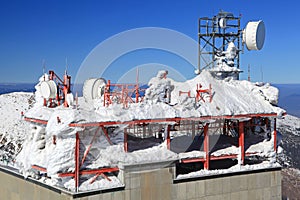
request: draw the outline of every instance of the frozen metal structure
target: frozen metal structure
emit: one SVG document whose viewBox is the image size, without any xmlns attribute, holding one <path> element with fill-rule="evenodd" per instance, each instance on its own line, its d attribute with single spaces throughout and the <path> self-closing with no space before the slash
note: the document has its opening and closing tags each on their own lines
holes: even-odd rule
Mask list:
<svg viewBox="0 0 300 200">
<path fill-rule="evenodd" d="M 67 126 L 75 128 L 81 127 L 83 131 L 76 132 L 76 141 L 74 149 L 75 166 L 73 172 L 64 172 L 58 173 L 58 177 L 73 177 L 75 181 L 75 185 L 76 191 L 78 191 L 81 176 L 90 175 L 95 175 L 91 183 L 99 176 L 105 177 L 109 182 L 110 180 L 106 173 L 115 173 L 119 171 L 118 166 L 109 166 L 96 169 L 86 169 L 83 167 L 90 150 L 100 130 L 103 132 L 108 142 L 113 145 L 110 136 L 111 131 L 119 127 L 123 127 L 124 139 L 123 137 L 124 148 L 124 152 L 129 152 L 129 136 L 137 137 L 141 138 L 156 137 L 162 134 L 165 134 L 164 140 L 166 141 L 167 149 L 172 150 L 172 140 L 176 139 L 174 134 L 179 131 L 191 136 L 195 142 L 195 138 L 201 138 L 198 142 L 199 147 L 198 151 L 205 153 L 199 156 L 186 158 L 180 158 L 178 161 L 178 168 L 191 163 L 203 163 L 203 169 L 209 170 L 211 162 L 219 160 L 233 159 L 237 159 L 240 164 L 244 165 L 246 157 L 259 155 L 259 152 L 247 150 L 246 146 L 253 144 L 253 141 L 245 139 L 245 134 L 251 134 L 253 130 L 258 128 L 270 133 L 274 141 L 273 146 L 274 153 L 277 149 L 277 145 L 276 118 L 279 113 L 262 113 L 253 114 L 221 115 L 214 116 L 210 115 L 198 117 L 186 117 L 142 119 L 141 120 L 133 119 L 129 121 L 107 121 L 85 122 L 72 122 Z M 239 152 L 229 153 L 218 155 L 214 155 L 215 148 L 210 141 L 217 135 L 219 135 L 222 143 L 222 137 L 232 138 L 232 143 L 239 148 Z M 99 81 L 95 80 L 91 81 L 94 85 L 101 82 L 96 90 L 103 91 L 101 97 L 105 103 L 103 106 L 106 106 L 107 99 L 113 99 L 117 94 L 107 91 L 112 85 L 109 80 L 107 84 L 104 80 Z M 82 146 L 81 138 L 86 134 L 86 130 L 94 134 L 94 135 L 87 148 Z M 195 97 L 196 101 L 206 101 L 201 97 L 201 93 L 204 92 L 211 94 L 212 88 L 201 90 L 198 84 L 195 93 L 197 94 Z M 25 117 L 25 120 L 35 124 L 47 125 L 48 121 L 39 119 Z M 122 97 L 127 97 L 121 101 L 116 101 L 113 103 L 121 104 L 127 106 L 129 95 L 123 93 Z M 32 168 L 47 174 L 47 169 L 42 166 L 33 165 Z M 122 92 L 127 88 L 127 84 L 123 85 L 114 85 L 123 88 Z M 138 84 L 133 88 L 132 92 L 139 91 Z M 139 103 L 138 97 L 135 102 L 131 99 L 131 103 Z M 50 95 L 46 100 L 52 99 L 55 95 Z M 208 103 L 214 100 L 212 94 Z M 90 87 L 91 95 L 93 92 L 93 87 Z M 59 117 L 57 117 L 58 123 L 60 123 Z M 204 149 L 199 149 L 201 145 Z M 68 86 L 66 83 L 63 88 Z M 55 143 L 55 137 L 52 142 Z M 86 149 L 81 152 L 80 149 Z"/>
<path fill-rule="evenodd" d="M 243 51 L 245 44 L 248 50 L 259 50 L 263 47 L 265 35 L 265 27 L 263 21 L 258 21 L 248 22 L 244 30 L 241 29 L 241 15 L 237 17 L 230 13 L 221 10 L 217 15 L 211 18 L 209 17 L 205 17 L 199 18 L 198 25 L 198 68 L 194 73 L 199 74 L 202 70 L 207 68 L 212 69 L 216 76 L 220 76 L 222 79 L 231 76 L 237 79 L 239 78 L 240 68 L 240 53 Z"/>
<path fill-rule="evenodd" d="M 106 174 L 120 171 L 117 166 L 109 166 L 96 169 L 84 169 L 84 164 L 98 132 L 102 130 L 108 142 L 113 145 L 110 136 L 111 131 L 119 127 L 123 127 L 124 136 L 123 140 L 125 153 L 129 151 L 129 136 L 144 138 L 151 137 L 156 137 L 164 133 L 168 150 L 172 150 L 172 140 L 176 139 L 174 135 L 177 131 L 185 132 L 197 143 L 196 137 L 199 138 L 198 144 L 203 145 L 203 149 L 199 148 L 195 150 L 204 153 L 198 156 L 178 159 L 178 168 L 190 163 L 198 163 L 203 164 L 203 169 L 207 170 L 211 169 L 211 162 L 218 160 L 235 159 L 243 166 L 247 157 L 259 155 L 259 152 L 247 150 L 247 146 L 251 145 L 251 140 L 247 141 L 245 135 L 251 135 L 257 128 L 269 133 L 269 137 L 273 139 L 273 151 L 276 152 L 277 148 L 277 141 L 276 120 L 278 113 L 272 112 L 268 113 L 264 112 L 259 113 L 252 113 L 225 115 L 208 115 L 197 117 L 179 117 L 143 119 L 133 119 L 129 121 L 110 121 L 80 122 L 72 122 L 67 126 L 85 128 L 76 133 L 76 141 L 74 149 L 75 164 L 73 172 L 62 172 L 57 175 L 60 177 L 73 177 L 75 181 L 75 187 L 78 192 L 81 176 L 90 175 L 94 175 L 93 181 L 100 175 L 110 181 Z M 234 17 L 233 14 L 222 11 L 212 18 L 205 17 L 199 19 L 199 64 L 198 73 L 207 68 L 212 69 L 212 73 L 222 78 L 233 76 L 237 79 L 240 72 L 240 54 L 242 46 L 244 43 L 249 50 L 259 50 L 263 47 L 265 29 L 262 21 L 248 23 L 244 31 L 240 29 L 240 17 Z M 90 79 L 85 82 L 83 92 L 86 101 L 90 102 L 97 97 L 102 98 L 104 107 L 114 103 L 121 104 L 126 108 L 130 102 L 138 104 L 144 100 L 137 80 L 135 84 L 115 84 L 100 78 L 98 79 Z M 70 93 L 70 78 L 66 73 L 62 81 L 53 71 L 49 71 L 50 76 L 49 80 L 42 83 L 42 93 L 45 100 L 44 106 L 54 107 L 60 105 L 60 101 L 63 101 L 63 105 L 67 107 L 72 104 L 67 100 Z M 229 137 L 234 145 L 239 148 L 239 152 L 230 152 L 220 155 L 214 155 L 214 150 L 211 141 L 215 135 Z M 208 89 L 204 89 L 198 83 L 195 93 L 196 102 L 201 101 L 207 103 L 214 101 L 213 96 L 213 89 L 210 84 Z M 81 153 L 81 137 L 85 134 L 85 130 L 95 133 L 87 148 Z M 25 120 L 34 123 L 46 125 L 49 121 L 33 118 L 24 117 Z M 47 173 L 47 169 L 42 166 L 33 165 L 32 168 Z M 200 62 L 201 58 L 206 54 L 210 55 L 211 61 Z M 179 91 L 179 95 L 187 95 L 191 98 L 191 91 Z M 209 101 L 205 102 L 205 100 L 202 96 L 203 92 L 209 94 Z M 57 91 L 61 90 L 62 95 Z M 111 90 L 112 86 L 115 90 Z M 166 96 L 170 94 L 166 92 Z M 135 97 L 131 96 L 135 93 Z M 59 116 L 57 119 L 59 124 Z"/>
<path fill-rule="evenodd" d="M 47 81 L 45 76 L 44 74 L 44 79 L 42 83 L 41 84 L 41 95 L 43 96 L 44 100 L 44 106 L 53 107 L 55 107 L 61 105 L 61 101 L 65 107 L 67 107 L 71 104 L 73 100 L 73 96 L 71 92 L 71 76 L 67 75 L 66 71 L 64 75 L 62 80 L 54 71 L 50 70 L 49 73 L 49 77 Z"/>
</svg>

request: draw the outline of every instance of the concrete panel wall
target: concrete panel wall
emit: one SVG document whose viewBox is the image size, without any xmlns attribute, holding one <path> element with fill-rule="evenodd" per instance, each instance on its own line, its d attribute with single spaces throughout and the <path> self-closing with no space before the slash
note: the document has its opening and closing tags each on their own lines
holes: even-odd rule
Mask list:
<svg viewBox="0 0 300 200">
<path fill-rule="evenodd" d="M 138 168 L 125 167 L 120 173 L 121 178 L 124 182 L 125 188 L 119 191 L 114 191 L 102 193 L 74 195 L 49 189 L 42 186 L 30 182 L 19 177 L 8 174 L 4 172 L 0 172 L 0 189 L 1 199 L 12 200 L 28 200 L 41 199 L 45 200 L 49 199 L 67 200 L 71 199 L 86 200 L 137 200 L 141 199 L 150 200 L 192 200 L 205 199 L 236 200 L 275 199 L 281 199 L 281 169 L 267 171 L 263 171 L 244 174 L 239 174 L 227 176 L 218 176 L 189 180 L 178 180 L 174 181 L 174 177 L 175 167 L 169 167 L 157 169 L 151 169 L 143 170 L 143 167 Z"/>
<path fill-rule="evenodd" d="M 17 176 L 16 176 L 0 171 L 0 192 L 1 200 L 43 200 L 51 200 L 55 199 L 60 200 L 70 200 L 73 198 L 70 196 L 62 193 L 56 192 L 47 188 L 43 187 L 29 181 L 27 181 Z"/>
<path fill-rule="evenodd" d="M 265 172 L 250 174 L 225 177 L 209 179 L 175 184 L 178 188 L 175 191 L 179 192 L 175 199 L 210 199 L 235 200 L 274 199 L 281 199 L 281 171 L 271 171 L 269 172 Z M 186 192 L 186 196 L 182 196 L 181 192 Z"/>
</svg>

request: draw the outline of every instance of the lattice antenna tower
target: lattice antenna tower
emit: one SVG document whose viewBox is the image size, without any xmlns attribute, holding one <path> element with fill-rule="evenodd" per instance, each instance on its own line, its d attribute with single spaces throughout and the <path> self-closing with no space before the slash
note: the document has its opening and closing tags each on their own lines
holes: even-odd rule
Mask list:
<svg viewBox="0 0 300 200">
<path fill-rule="evenodd" d="M 232 13 L 221 10 L 218 14 L 212 17 L 200 17 L 198 23 L 198 68 L 194 73 L 199 74 L 202 70 L 207 69 L 220 76 L 220 78 L 224 78 L 231 76 L 239 80 L 240 66 L 240 53 L 243 52 L 245 44 L 248 50 L 259 50 L 263 47 L 265 35 L 265 27 L 263 21 L 251 21 L 247 23 L 245 29 L 241 29 L 241 15 L 235 17 Z"/>
</svg>

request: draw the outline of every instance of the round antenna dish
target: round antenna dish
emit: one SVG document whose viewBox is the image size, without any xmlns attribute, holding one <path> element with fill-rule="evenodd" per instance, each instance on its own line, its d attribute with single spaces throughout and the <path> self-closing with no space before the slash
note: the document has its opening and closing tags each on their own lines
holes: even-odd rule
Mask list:
<svg viewBox="0 0 300 200">
<path fill-rule="evenodd" d="M 47 99 L 51 98 L 55 98 L 57 93 L 57 88 L 56 83 L 52 80 L 48 80 L 50 81 L 44 81 L 42 82 L 40 87 L 41 89 L 41 93 L 42 97 Z"/>
<path fill-rule="evenodd" d="M 243 42 L 245 43 L 248 50 L 261 50 L 264 44 L 265 36 L 265 27 L 264 22 L 260 20 L 261 21 L 258 21 L 248 22 L 245 29 L 243 31 Z"/>
<path fill-rule="evenodd" d="M 106 80 L 102 78 L 93 78 L 85 81 L 83 87 L 83 96 L 86 102 L 90 102 L 94 99 L 99 98 L 104 94 L 104 88 L 106 84 Z"/>
<path fill-rule="evenodd" d="M 226 18 L 221 18 L 219 21 L 219 26 L 222 28 L 226 28 L 226 24 L 227 26 L 226 22 L 227 24 Z"/>
</svg>

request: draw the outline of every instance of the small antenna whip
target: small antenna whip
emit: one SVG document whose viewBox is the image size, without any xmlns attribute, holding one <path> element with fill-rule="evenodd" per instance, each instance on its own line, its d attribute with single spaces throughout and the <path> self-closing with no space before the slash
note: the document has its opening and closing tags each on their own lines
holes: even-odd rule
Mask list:
<svg viewBox="0 0 300 200">
<path fill-rule="evenodd" d="M 65 70 L 65 74 L 67 74 L 68 64 L 67 56 L 65 61 L 66 63 Z"/>
<path fill-rule="evenodd" d="M 42 62 L 43 68 L 43 76 L 45 82 L 45 60 L 44 58 Z"/>
</svg>

